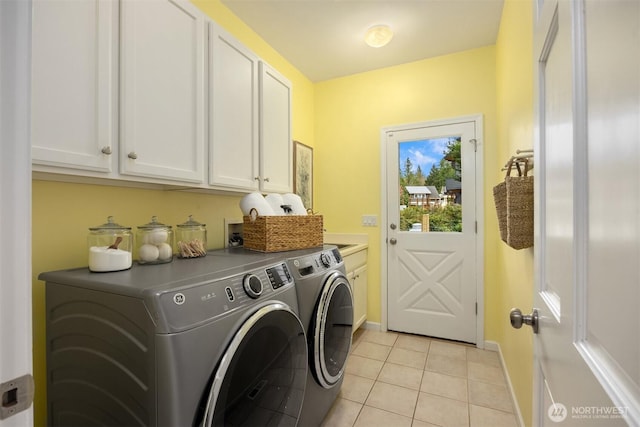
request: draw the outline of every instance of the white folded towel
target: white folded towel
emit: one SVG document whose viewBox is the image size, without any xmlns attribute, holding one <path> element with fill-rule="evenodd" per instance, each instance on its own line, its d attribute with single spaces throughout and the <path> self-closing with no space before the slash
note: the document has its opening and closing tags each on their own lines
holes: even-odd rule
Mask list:
<svg viewBox="0 0 640 427">
<path fill-rule="evenodd" d="M 307 215 L 307 211 L 304 205 L 300 196 L 296 194 L 288 193 L 282 196 L 284 206 L 285 205 L 289 205 L 292 210 L 291 214 L 296 215 Z"/>
<path fill-rule="evenodd" d="M 258 192 L 254 192 L 244 196 L 240 201 L 240 208 L 244 216 L 249 216 L 252 209 L 256 209 L 256 210 L 260 216 L 270 216 L 275 215 L 275 213 L 270 205 L 262 194 Z"/>
</svg>

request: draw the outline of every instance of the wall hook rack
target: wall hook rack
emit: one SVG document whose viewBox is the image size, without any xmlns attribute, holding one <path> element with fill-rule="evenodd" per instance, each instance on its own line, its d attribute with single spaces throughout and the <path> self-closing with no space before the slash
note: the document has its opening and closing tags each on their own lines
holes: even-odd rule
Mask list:
<svg viewBox="0 0 640 427">
<path fill-rule="evenodd" d="M 533 167 L 533 149 L 517 149 L 515 155 L 511 156 L 504 166 L 500 171 L 506 171 L 514 169 L 517 169 L 519 176 L 523 176 L 523 167 L 525 176 Z"/>
</svg>

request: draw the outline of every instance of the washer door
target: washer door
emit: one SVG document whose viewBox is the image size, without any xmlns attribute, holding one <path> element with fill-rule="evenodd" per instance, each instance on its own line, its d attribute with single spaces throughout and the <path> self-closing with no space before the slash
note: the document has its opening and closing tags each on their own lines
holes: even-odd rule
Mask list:
<svg viewBox="0 0 640 427">
<path fill-rule="evenodd" d="M 213 379 L 203 421 L 204 426 L 247 426 L 268 425 L 273 426 L 296 425 L 303 401 L 307 372 L 307 349 L 304 329 L 297 315 L 284 303 L 272 302 L 256 311 L 242 326 L 237 332 L 220 362 Z"/>
<path fill-rule="evenodd" d="M 350 285 L 347 278 L 339 272 L 334 272 L 328 278 L 323 286 L 315 313 L 314 328 L 313 356 L 314 360 L 312 364 L 315 378 L 323 388 L 332 388 L 343 376 L 347 358 L 351 347 L 353 320 L 353 299 Z"/>
</svg>

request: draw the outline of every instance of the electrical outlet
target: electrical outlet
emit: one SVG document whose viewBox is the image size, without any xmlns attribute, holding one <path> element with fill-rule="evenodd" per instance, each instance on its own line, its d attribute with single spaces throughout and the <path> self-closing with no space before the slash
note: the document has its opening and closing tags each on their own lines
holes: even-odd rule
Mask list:
<svg viewBox="0 0 640 427">
<path fill-rule="evenodd" d="M 377 225 L 377 215 L 363 215 L 362 218 L 362 225 L 366 227 L 376 227 Z"/>
</svg>

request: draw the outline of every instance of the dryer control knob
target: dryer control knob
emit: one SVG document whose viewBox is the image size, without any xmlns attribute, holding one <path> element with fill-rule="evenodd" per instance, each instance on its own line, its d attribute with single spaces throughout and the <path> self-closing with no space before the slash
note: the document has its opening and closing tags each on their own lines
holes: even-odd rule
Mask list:
<svg viewBox="0 0 640 427">
<path fill-rule="evenodd" d="M 263 290 L 263 286 L 261 280 L 255 275 L 251 274 L 247 274 L 243 279 L 243 286 L 245 291 L 248 296 L 254 299 L 258 298 L 261 294 Z"/>
<path fill-rule="evenodd" d="M 323 266 L 327 268 L 331 266 L 331 259 L 328 254 L 324 253 L 323 252 L 320 256 L 320 260 Z"/>
</svg>

